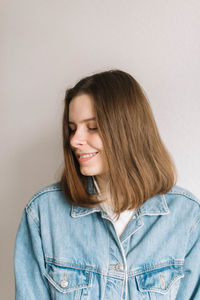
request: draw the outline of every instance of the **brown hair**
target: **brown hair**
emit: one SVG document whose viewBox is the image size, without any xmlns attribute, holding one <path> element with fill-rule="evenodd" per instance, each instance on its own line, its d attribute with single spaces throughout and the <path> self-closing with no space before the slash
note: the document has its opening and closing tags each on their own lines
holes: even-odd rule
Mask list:
<svg viewBox="0 0 200 300">
<path fill-rule="evenodd" d="M 66 198 L 70 203 L 84 207 L 95 207 L 99 201 L 95 199 L 95 194 L 88 194 L 88 188 L 89 176 L 83 176 L 80 172 L 78 163 L 70 147 L 70 135 L 68 124 L 69 103 L 76 96 L 82 94 L 87 94 L 93 98 L 96 112 L 98 130 L 103 142 L 104 149 L 108 164 L 109 187 L 111 198 L 114 202 L 114 209 L 117 214 L 127 209 L 137 209 L 147 200 L 154 195 L 167 193 L 175 183 L 176 179 L 176 170 L 172 160 L 161 139 L 148 101 L 142 89 L 136 80 L 128 73 L 118 70 L 109 70 L 81 79 L 73 88 L 66 90 L 65 101 L 65 105 L 63 119 L 63 142 L 65 165 L 61 180 L 61 184 L 62 190 Z"/>
</svg>

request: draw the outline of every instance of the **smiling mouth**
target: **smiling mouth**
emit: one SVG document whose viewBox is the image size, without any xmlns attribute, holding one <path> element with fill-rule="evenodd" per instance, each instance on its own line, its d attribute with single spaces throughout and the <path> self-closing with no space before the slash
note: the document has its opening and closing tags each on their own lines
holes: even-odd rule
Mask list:
<svg viewBox="0 0 200 300">
<path fill-rule="evenodd" d="M 96 156 L 99 152 L 96 152 L 94 153 L 82 155 L 78 155 L 77 159 L 78 159 L 79 162 L 82 162 L 87 161 L 91 159 Z"/>
</svg>

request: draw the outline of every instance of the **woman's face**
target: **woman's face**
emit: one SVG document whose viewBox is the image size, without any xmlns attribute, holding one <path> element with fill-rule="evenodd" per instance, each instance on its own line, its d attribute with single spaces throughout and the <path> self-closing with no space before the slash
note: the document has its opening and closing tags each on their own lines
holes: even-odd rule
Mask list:
<svg viewBox="0 0 200 300">
<path fill-rule="evenodd" d="M 77 96 L 72 99 L 69 105 L 69 117 L 70 139 L 70 144 L 73 151 L 79 163 L 80 167 L 80 171 L 83 175 L 88 176 L 102 175 L 106 173 L 108 169 L 107 166 L 105 154 L 102 141 L 100 136 L 98 132 L 96 120 L 95 116 L 95 112 L 93 100 L 88 94 L 82 94 Z"/>
</svg>

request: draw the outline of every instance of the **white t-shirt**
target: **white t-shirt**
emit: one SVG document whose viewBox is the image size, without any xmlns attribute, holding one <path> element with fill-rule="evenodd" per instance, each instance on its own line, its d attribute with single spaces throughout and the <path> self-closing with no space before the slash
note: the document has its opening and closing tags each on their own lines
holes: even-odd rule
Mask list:
<svg viewBox="0 0 200 300">
<path fill-rule="evenodd" d="M 116 231 L 117 235 L 120 237 L 123 233 L 129 222 L 132 218 L 135 211 L 133 210 L 127 210 L 122 212 L 117 221 L 117 215 L 114 213 L 112 208 L 108 203 L 104 202 L 100 204 L 100 206 L 107 214 L 110 218 L 111 219 Z M 93 179 L 97 192 L 100 193 L 100 190 L 96 181 L 94 177 L 93 178 Z"/>
</svg>

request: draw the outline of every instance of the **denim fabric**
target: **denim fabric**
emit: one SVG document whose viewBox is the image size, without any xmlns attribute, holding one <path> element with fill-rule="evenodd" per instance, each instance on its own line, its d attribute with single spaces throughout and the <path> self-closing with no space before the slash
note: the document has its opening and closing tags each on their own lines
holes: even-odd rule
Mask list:
<svg viewBox="0 0 200 300">
<path fill-rule="evenodd" d="M 172 190 L 164 195 L 156 195 L 143 204 L 141 208 L 137 210 L 120 239 L 117 235 L 111 221 L 105 212 L 99 207 L 91 209 L 73 206 L 67 202 L 61 191 L 59 182 L 45 188 L 36 194 L 25 208 L 16 239 L 15 256 L 16 300 L 48 300 L 52 299 L 63 300 L 123 300 L 127 299 L 150 300 L 179 300 L 200 299 L 200 204 L 197 198 L 189 192 L 175 185 Z"/>
</svg>

